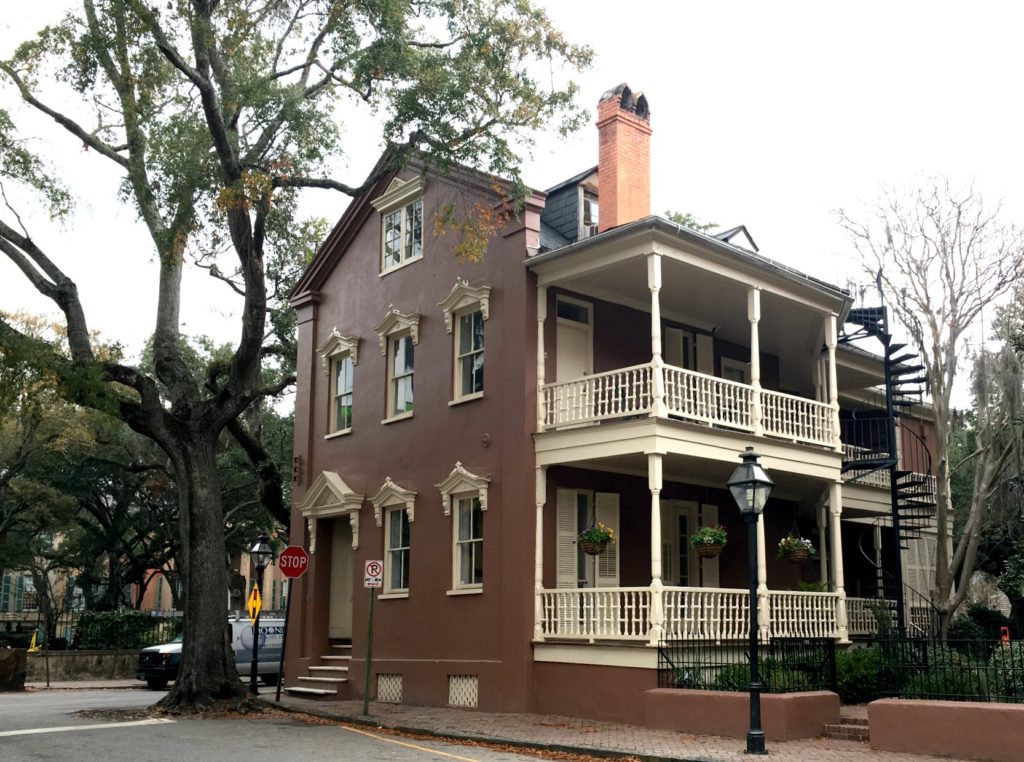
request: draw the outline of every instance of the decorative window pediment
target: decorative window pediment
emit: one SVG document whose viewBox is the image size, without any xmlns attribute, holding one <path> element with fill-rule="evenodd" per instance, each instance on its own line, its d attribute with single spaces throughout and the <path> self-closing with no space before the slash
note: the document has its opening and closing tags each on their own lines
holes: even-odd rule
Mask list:
<svg viewBox="0 0 1024 762">
<path fill-rule="evenodd" d="M 422 195 L 425 185 L 425 179 L 421 176 L 410 180 L 404 181 L 398 178 L 393 179 L 384 193 L 369 202 L 379 213 L 385 213 L 402 206 Z"/>
<path fill-rule="evenodd" d="M 303 497 L 297 504 L 301 514 L 306 518 L 310 536 L 310 553 L 316 553 L 316 528 L 318 519 L 348 516 L 352 530 L 352 548 L 358 550 L 359 513 L 365 496 L 352 491 L 335 471 L 323 471 L 314 481 Z"/>
<path fill-rule="evenodd" d="M 454 469 L 442 483 L 436 485 L 442 494 L 442 503 L 445 516 L 451 516 L 452 496 L 469 492 L 475 492 L 479 494 L 480 507 L 482 511 L 487 509 L 487 494 L 490 478 L 478 476 L 466 470 L 461 463 L 457 462 Z"/>
<path fill-rule="evenodd" d="M 333 357 L 347 353 L 351 356 L 353 366 L 358 365 L 358 351 L 359 337 L 349 337 L 341 335 L 336 326 L 317 351 L 320 355 L 325 374 L 330 374 L 330 362 Z"/>
<path fill-rule="evenodd" d="M 418 328 L 420 315 L 416 313 L 403 313 L 390 304 L 386 318 L 374 329 L 378 332 L 381 355 L 387 355 L 387 337 L 393 334 L 408 330 L 409 334 L 414 345 L 418 344 Z"/>
<path fill-rule="evenodd" d="M 439 305 L 443 311 L 445 327 L 448 334 L 453 332 L 453 317 L 454 313 L 466 307 L 479 305 L 483 320 L 489 319 L 489 300 L 490 286 L 472 287 L 465 279 L 457 278 L 455 284 L 448 295 Z"/>
<path fill-rule="evenodd" d="M 375 521 L 379 528 L 382 524 L 383 509 L 388 506 L 400 505 L 404 506 L 410 523 L 414 521 L 414 505 L 417 492 L 405 489 L 393 482 L 388 475 L 379 491 L 370 499 L 374 509 Z"/>
</svg>

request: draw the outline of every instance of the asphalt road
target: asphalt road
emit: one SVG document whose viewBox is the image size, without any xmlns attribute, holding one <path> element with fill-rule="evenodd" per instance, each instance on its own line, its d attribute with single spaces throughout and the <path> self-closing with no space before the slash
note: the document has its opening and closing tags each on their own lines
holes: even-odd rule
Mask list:
<svg viewBox="0 0 1024 762">
<path fill-rule="evenodd" d="M 251 719 L 190 720 L 151 719 L 122 722 L 76 716 L 75 712 L 85 709 L 137 708 L 150 705 L 164 694 L 150 691 L 117 690 L 113 691 L 52 691 L 16 694 L 0 694 L 0 760 L 14 762 L 58 761 L 63 762 L 111 762 L 123 760 L 138 762 L 281 762 L 320 760 L 411 762 L 519 762 L 538 758 L 476 747 L 383 734 L 362 727 L 327 724 L 310 724 L 298 719 L 277 716 Z"/>
</svg>

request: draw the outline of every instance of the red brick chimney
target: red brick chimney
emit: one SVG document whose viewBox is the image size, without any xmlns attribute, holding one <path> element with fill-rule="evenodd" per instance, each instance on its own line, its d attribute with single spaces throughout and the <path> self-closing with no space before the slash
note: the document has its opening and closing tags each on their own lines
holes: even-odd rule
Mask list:
<svg viewBox="0 0 1024 762">
<path fill-rule="evenodd" d="M 634 93 L 623 83 L 603 94 L 598 105 L 597 125 L 599 136 L 599 233 L 650 215 L 650 114 L 647 101 L 642 93 Z"/>
</svg>

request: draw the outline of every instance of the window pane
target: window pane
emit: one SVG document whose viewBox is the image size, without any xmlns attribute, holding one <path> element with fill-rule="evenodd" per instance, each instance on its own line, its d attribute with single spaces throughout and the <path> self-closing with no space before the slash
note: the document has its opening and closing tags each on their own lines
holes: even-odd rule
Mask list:
<svg viewBox="0 0 1024 762">
<path fill-rule="evenodd" d="M 352 424 L 352 394 L 336 398 L 335 420 L 336 430 L 342 430 L 351 428 Z"/>
<path fill-rule="evenodd" d="M 459 351 L 460 355 L 466 354 L 472 350 L 472 341 L 473 313 L 463 315 L 459 317 Z"/>
<path fill-rule="evenodd" d="M 422 253 L 422 200 L 419 200 L 406 207 L 405 255 L 406 260 L 419 257 Z"/>
<path fill-rule="evenodd" d="M 473 332 L 473 350 L 482 350 L 484 346 L 484 323 L 481 311 L 472 312 Z"/>
<path fill-rule="evenodd" d="M 472 498 L 472 535 L 474 539 L 481 539 L 483 535 L 482 532 L 482 527 L 483 513 L 478 498 Z"/>
<path fill-rule="evenodd" d="M 587 306 L 561 300 L 558 299 L 556 309 L 557 317 L 585 324 L 589 324 L 589 310 Z"/>
<path fill-rule="evenodd" d="M 350 356 L 346 356 L 341 360 L 340 367 L 340 382 L 338 387 L 339 393 L 347 393 L 352 391 L 353 381 L 353 364 Z"/>
<path fill-rule="evenodd" d="M 392 549 L 402 547 L 401 541 L 402 537 L 402 520 L 403 511 L 399 510 L 388 511 L 389 529 L 389 548 Z"/>
<path fill-rule="evenodd" d="M 469 541 L 472 537 L 471 531 L 472 529 L 472 507 L 470 499 L 459 499 L 459 541 Z"/>
<path fill-rule="evenodd" d="M 398 414 L 413 411 L 413 380 L 412 376 L 405 376 L 395 380 L 395 404 L 393 413 Z"/>
<path fill-rule="evenodd" d="M 384 216 L 384 268 L 386 269 L 398 265 L 401 260 L 401 225 L 402 215 L 400 210 Z"/>
<path fill-rule="evenodd" d="M 460 560 L 459 564 L 460 568 L 460 584 L 467 585 L 474 583 L 473 570 L 473 543 L 460 544 Z"/>
</svg>

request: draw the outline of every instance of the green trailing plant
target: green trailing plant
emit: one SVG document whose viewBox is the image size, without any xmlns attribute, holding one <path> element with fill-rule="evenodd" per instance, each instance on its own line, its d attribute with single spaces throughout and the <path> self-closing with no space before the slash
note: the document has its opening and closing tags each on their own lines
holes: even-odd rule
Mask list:
<svg viewBox="0 0 1024 762">
<path fill-rule="evenodd" d="M 615 536 L 614 531 L 601 522 L 596 522 L 579 534 L 578 538 L 580 542 L 587 542 L 599 544 L 607 544 L 615 542 Z"/>
<path fill-rule="evenodd" d="M 690 543 L 695 547 L 706 545 L 710 545 L 725 546 L 727 542 L 727 531 L 723 526 L 719 525 L 703 527 L 690 537 Z"/>
</svg>

